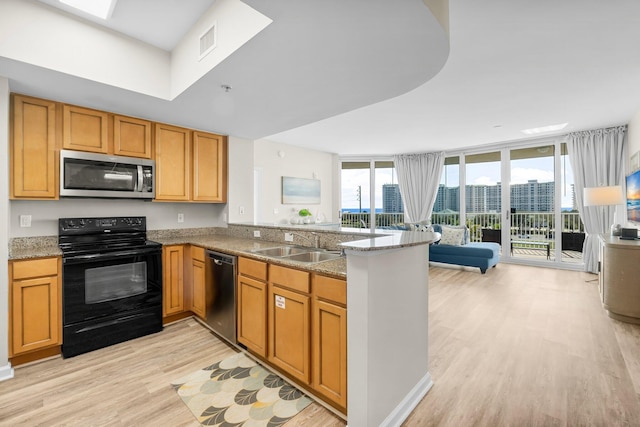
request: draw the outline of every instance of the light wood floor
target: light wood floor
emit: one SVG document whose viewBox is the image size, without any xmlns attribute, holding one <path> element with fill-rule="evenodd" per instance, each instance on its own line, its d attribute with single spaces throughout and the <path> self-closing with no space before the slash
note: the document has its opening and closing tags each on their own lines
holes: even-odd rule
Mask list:
<svg viewBox="0 0 640 427">
<path fill-rule="evenodd" d="M 430 271 L 430 369 L 435 385 L 406 422 L 405 426 L 618 426 L 640 426 L 640 327 L 619 322 L 607 317 L 599 302 L 596 282 L 585 282 L 596 277 L 585 273 L 501 264 L 482 275 L 476 270 L 432 267 Z M 161 333 L 65 360 L 59 358 L 16 369 L 14 379 L 0 383 L 0 425 L 23 426 L 52 425 L 79 426 L 197 426 L 194 418 L 168 384 L 234 352 L 192 319 L 168 326 Z M 345 426 L 343 422 L 318 405 L 312 405 L 291 421 L 286 426 Z"/>
</svg>

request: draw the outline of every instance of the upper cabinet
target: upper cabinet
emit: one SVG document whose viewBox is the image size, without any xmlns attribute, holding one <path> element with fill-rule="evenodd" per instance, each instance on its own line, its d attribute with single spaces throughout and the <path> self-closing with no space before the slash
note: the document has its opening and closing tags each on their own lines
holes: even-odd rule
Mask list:
<svg viewBox="0 0 640 427">
<path fill-rule="evenodd" d="M 152 139 L 151 134 L 152 126 L 150 121 L 117 115 L 113 115 L 113 154 L 118 155 L 152 159 L 152 153 L 151 148 L 152 144 Z"/>
<path fill-rule="evenodd" d="M 193 133 L 193 172 L 192 201 L 218 202 L 223 203 L 227 201 L 227 138 L 223 136 L 195 131 Z"/>
<path fill-rule="evenodd" d="M 156 171 L 156 200 L 167 201 L 186 201 L 190 200 L 190 187 L 191 165 L 190 157 L 191 137 L 191 131 L 187 129 L 156 123 L 155 126 L 155 149 Z"/>
<path fill-rule="evenodd" d="M 151 159 L 156 160 L 155 181 L 156 201 L 169 201 L 227 203 L 227 137 L 120 115 L 87 108 L 19 95 L 12 95 L 10 159 L 11 172 L 10 199 L 57 199 L 59 195 L 59 149 L 63 149 Z"/>
<path fill-rule="evenodd" d="M 108 129 L 109 115 L 108 113 L 70 105 L 63 105 L 63 149 L 86 151 L 106 154 L 109 153 Z"/>
<path fill-rule="evenodd" d="M 213 202 L 224 203 L 227 199 L 227 139 L 223 136 L 160 124 L 155 124 L 156 192 L 156 200 L 163 201 L 180 201 Z"/>
<path fill-rule="evenodd" d="M 11 173 L 10 178 L 10 198 L 15 199 L 25 198 L 32 199 L 56 199 L 58 195 L 58 177 L 59 171 L 57 160 L 57 106 L 55 102 L 17 95 L 12 95 L 11 126 L 10 158 Z"/>
</svg>

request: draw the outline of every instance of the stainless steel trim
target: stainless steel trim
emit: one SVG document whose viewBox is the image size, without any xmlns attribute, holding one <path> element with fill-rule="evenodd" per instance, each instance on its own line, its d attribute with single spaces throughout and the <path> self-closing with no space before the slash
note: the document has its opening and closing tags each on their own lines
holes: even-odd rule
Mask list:
<svg viewBox="0 0 640 427">
<path fill-rule="evenodd" d="M 136 188 L 135 186 L 136 191 L 140 191 L 141 193 L 143 186 L 143 169 L 142 165 L 138 165 L 137 168 L 138 174 L 138 178 Z"/>
</svg>

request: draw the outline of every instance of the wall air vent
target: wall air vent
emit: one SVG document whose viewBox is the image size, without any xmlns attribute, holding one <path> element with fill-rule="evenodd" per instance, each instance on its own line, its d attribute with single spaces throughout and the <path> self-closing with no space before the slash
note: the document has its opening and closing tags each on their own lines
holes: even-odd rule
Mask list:
<svg viewBox="0 0 640 427">
<path fill-rule="evenodd" d="M 200 36 L 199 41 L 200 46 L 199 47 L 199 60 L 201 60 L 215 48 L 217 44 L 217 22 L 214 22 L 211 27 L 210 27 Z"/>
</svg>

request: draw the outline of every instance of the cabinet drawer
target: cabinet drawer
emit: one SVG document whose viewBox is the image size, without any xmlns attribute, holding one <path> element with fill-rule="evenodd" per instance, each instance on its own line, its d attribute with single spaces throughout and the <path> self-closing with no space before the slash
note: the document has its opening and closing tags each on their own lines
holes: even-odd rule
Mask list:
<svg viewBox="0 0 640 427">
<path fill-rule="evenodd" d="M 309 281 L 310 273 L 289 268 L 274 265 L 270 265 L 269 273 L 270 277 L 269 281 L 280 286 L 286 287 L 290 289 L 305 293 L 310 293 L 310 285 Z"/>
<path fill-rule="evenodd" d="M 238 260 L 238 269 L 239 273 L 246 276 L 253 277 L 260 280 L 267 280 L 267 263 L 251 259 L 240 257 Z"/>
<path fill-rule="evenodd" d="M 57 275 L 58 273 L 58 262 L 57 258 L 45 258 L 41 259 L 33 259 L 21 261 L 13 261 L 12 266 L 13 272 L 12 279 L 21 279 Z"/>
<path fill-rule="evenodd" d="M 339 279 L 332 278 L 324 276 L 314 275 L 312 281 L 314 294 L 319 298 L 346 305 L 347 300 L 346 289 L 346 281 Z"/>
<path fill-rule="evenodd" d="M 204 248 L 196 246 L 191 246 L 191 255 L 192 259 L 197 260 L 203 262 L 205 262 L 205 252 Z"/>
</svg>

